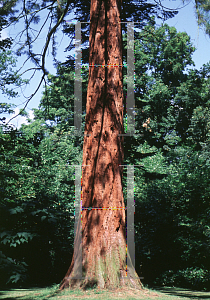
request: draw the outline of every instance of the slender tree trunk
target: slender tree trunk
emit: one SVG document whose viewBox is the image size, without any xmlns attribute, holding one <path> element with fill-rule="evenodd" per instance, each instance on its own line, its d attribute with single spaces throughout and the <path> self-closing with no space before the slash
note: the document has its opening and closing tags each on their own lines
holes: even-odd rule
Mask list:
<svg viewBox="0 0 210 300">
<path fill-rule="evenodd" d="M 120 19 L 121 0 L 91 0 L 89 46 L 90 44 L 89 65 L 89 77 L 87 95 L 85 133 L 83 151 L 82 190 L 82 224 L 78 223 L 78 233 L 82 226 L 82 258 L 83 280 L 72 279 L 77 272 L 77 251 L 81 245 L 74 247 L 74 253 L 71 265 L 61 284 L 60 289 L 78 284 L 84 286 L 95 284 L 101 288 L 130 285 L 141 288 L 141 283 L 132 267 L 128 270 L 130 276 L 126 278 L 126 261 L 125 210 L 122 188 L 122 173 L 123 155 L 123 137 L 117 135 L 123 133 L 123 92 L 122 69 L 122 35 Z M 102 209 L 85 209 L 83 208 L 104 208 Z"/>
</svg>

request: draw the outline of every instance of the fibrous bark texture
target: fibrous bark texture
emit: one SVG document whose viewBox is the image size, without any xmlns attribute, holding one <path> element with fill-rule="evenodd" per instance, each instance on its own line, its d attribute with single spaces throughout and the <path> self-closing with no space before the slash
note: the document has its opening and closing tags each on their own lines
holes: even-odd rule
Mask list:
<svg viewBox="0 0 210 300">
<path fill-rule="evenodd" d="M 83 148 L 82 193 L 82 223 L 78 224 L 77 232 L 82 228 L 82 244 L 74 248 L 74 253 L 71 265 L 59 288 L 77 285 L 81 286 L 96 285 L 102 288 L 130 285 L 141 288 L 141 284 L 132 266 L 128 271 L 128 278 L 126 272 L 126 261 L 125 210 L 122 187 L 122 180 L 123 148 L 123 136 L 118 136 L 123 132 L 123 92 L 122 69 L 122 35 L 120 19 L 121 0 L 91 0 L 89 51 L 89 77 L 87 95 L 85 132 Z M 82 245 L 82 261 L 83 279 L 73 279 L 77 271 L 77 251 Z"/>
</svg>

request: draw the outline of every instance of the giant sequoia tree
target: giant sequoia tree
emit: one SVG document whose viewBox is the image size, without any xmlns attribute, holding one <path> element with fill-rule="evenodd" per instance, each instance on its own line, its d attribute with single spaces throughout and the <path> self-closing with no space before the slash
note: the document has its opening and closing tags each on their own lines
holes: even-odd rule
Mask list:
<svg viewBox="0 0 210 300">
<path fill-rule="evenodd" d="M 125 221 L 125 209 L 122 188 L 122 173 L 123 153 L 123 137 L 118 135 L 123 133 L 123 94 L 122 71 L 122 51 L 121 8 L 121 0 L 97 1 L 91 0 L 90 27 L 89 76 L 87 96 L 85 134 L 83 147 L 82 194 L 82 224 L 78 221 L 77 236 L 82 225 L 82 244 L 76 241 L 72 263 L 61 285 L 60 289 L 79 282 L 83 285 L 95 284 L 102 288 L 110 286 L 115 286 L 131 283 L 136 286 L 142 287 L 135 271 L 129 263 L 129 275 L 126 279 L 126 250 Z M 79 247 L 82 247 L 82 267 L 84 279 L 74 279 L 79 271 L 80 257 Z"/>
</svg>

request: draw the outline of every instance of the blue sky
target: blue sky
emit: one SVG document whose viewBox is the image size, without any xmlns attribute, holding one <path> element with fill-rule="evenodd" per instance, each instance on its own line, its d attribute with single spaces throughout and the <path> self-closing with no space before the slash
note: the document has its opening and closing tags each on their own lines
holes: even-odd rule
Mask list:
<svg viewBox="0 0 210 300">
<path fill-rule="evenodd" d="M 185 31 L 191 38 L 191 40 L 196 49 L 195 53 L 193 55 L 193 59 L 195 63 L 195 68 L 200 69 L 201 66 L 209 61 L 210 61 L 210 38 L 205 33 L 204 28 L 199 28 L 196 19 L 194 4 L 195 5 L 194 1 L 187 1 L 183 4 L 181 0 L 173 1 L 166 0 L 161 3 L 168 8 L 180 8 L 178 14 L 173 18 L 172 18 L 165 22 L 170 26 L 174 26 L 177 30 L 181 32 Z M 68 44 L 68 40 L 60 31 L 57 40 L 58 44 L 57 58 L 61 61 L 65 61 L 65 57 L 70 54 L 63 51 Z M 28 96 L 33 93 L 39 81 L 41 76 L 41 72 L 38 74 L 36 74 L 24 92 L 24 96 Z M 31 110 L 33 108 L 37 108 L 39 104 L 42 94 L 43 89 L 41 87 L 39 91 L 36 95 L 29 103 L 26 110 L 32 117 Z M 56 70 L 53 66 L 52 57 L 49 52 L 46 59 L 46 66 L 48 71 L 52 74 L 56 74 Z M 21 21 L 19 24 L 9 30 L 6 31 L 5 35 L 15 37 L 18 32 L 23 29 Z M 43 35 L 40 36 L 35 46 L 35 52 L 40 52 L 42 46 L 45 40 L 46 36 L 46 30 L 44 29 Z M 20 97 L 14 100 L 18 106 L 15 113 L 18 113 L 18 109 L 23 107 L 23 102 L 26 100 L 20 92 Z M 12 123 L 18 126 L 25 120 L 23 117 L 17 117 Z M 20 58 L 17 64 L 18 68 L 23 64 L 24 58 Z M 29 68 L 33 66 L 31 62 L 28 61 L 25 68 Z M 25 78 L 29 78 L 28 72 L 25 76 Z M 157 24 L 162 24 L 159 20 Z"/>
<path fill-rule="evenodd" d="M 206 35 L 204 29 L 199 27 L 197 23 L 195 9 L 195 1 L 186 1 L 183 5 L 183 1 L 172 1 L 166 0 L 162 2 L 166 7 L 175 8 L 180 7 L 179 13 L 173 18 L 172 18 L 165 22 L 170 26 L 174 26 L 178 31 L 182 32 L 186 32 L 191 38 L 191 40 L 196 49 L 197 49 L 193 55 L 193 59 L 195 63 L 195 66 L 198 70 L 205 63 L 210 62 L 210 37 Z M 184 8 L 180 8 L 184 6 Z"/>
</svg>

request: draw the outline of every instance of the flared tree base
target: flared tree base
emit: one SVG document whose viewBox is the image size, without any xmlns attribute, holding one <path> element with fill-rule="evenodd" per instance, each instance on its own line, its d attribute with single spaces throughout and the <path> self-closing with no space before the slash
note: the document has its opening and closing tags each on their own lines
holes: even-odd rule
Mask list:
<svg viewBox="0 0 210 300">
<path fill-rule="evenodd" d="M 64 278 L 59 288 L 59 290 L 68 289 L 66 288 L 73 289 L 85 289 L 91 288 L 106 289 L 113 290 L 121 288 L 132 288 L 136 289 L 141 290 L 143 289 L 143 285 L 141 283 L 139 279 L 136 279 L 125 277 L 122 278 L 116 279 L 115 282 L 108 280 L 105 283 L 105 277 L 104 280 L 104 284 L 100 282 L 95 278 L 91 278 L 77 279 Z"/>
<path fill-rule="evenodd" d="M 66 275 L 60 285 L 60 290 L 67 288 L 72 288 L 70 289 L 79 288 L 85 289 L 89 288 L 110 289 L 116 289 L 122 287 L 141 289 L 143 288 L 142 284 L 132 264 L 129 253 L 127 253 L 127 269 L 126 266 L 126 260 L 125 251 L 124 253 L 115 248 L 111 255 L 107 255 L 104 257 L 100 256 L 96 259 L 90 259 L 91 257 L 89 255 L 89 263 L 83 264 L 82 269 L 83 275 L 79 277 L 79 267 L 76 259 L 75 261 L 73 257 L 72 263 Z"/>
</svg>

